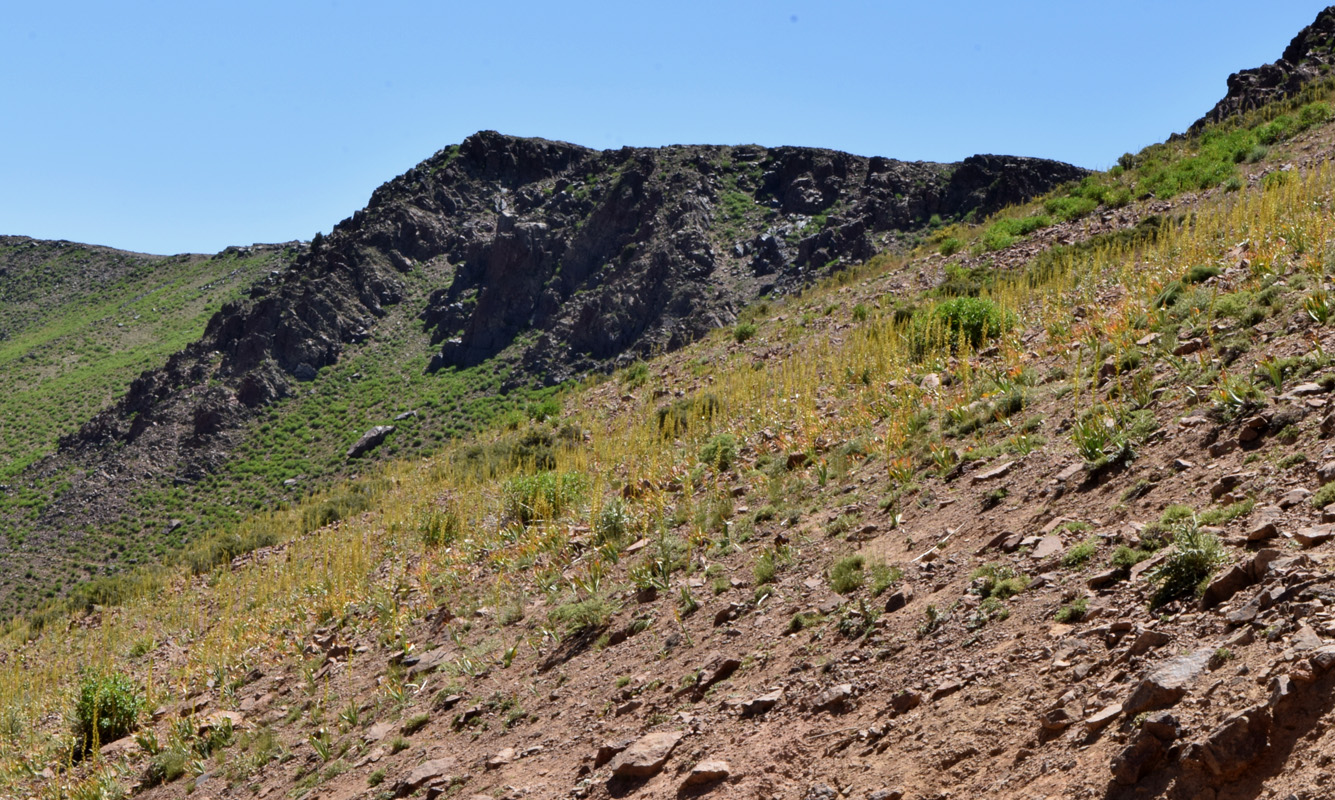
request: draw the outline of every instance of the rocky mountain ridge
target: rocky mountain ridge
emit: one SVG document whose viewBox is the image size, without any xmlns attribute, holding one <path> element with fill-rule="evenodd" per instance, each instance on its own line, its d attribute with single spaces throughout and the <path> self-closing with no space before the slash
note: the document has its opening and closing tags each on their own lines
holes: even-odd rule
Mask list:
<svg viewBox="0 0 1335 800">
<path fill-rule="evenodd" d="M 736 312 L 766 293 L 788 293 L 839 267 L 865 260 L 937 218 L 979 217 L 1087 174 L 1083 169 L 1038 159 L 977 155 L 957 165 L 902 162 L 806 148 L 684 146 L 597 151 L 565 143 L 482 132 L 448 148 L 376 190 L 368 204 L 215 314 L 198 340 L 132 381 L 122 398 L 60 441 L 59 451 L 33 468 L 39 480 L 66 488 L 33 522 L 15 522 L 43 540 L 71 527 L 103 528 L 140 511 L 132 493 L 148 486 L 192 486 L 218 471 L 247 439 L 246 426 L 264 409 L 303 390 L 349 350 L 404 326 L 417 327 L 438 348 L 427 369 L 444 374 L 496 361 L 510 371 L 505 388 L 551 384 L 679 347 L 736 320 Z M 156 531 L 171 522 L 165 517 L 146 521 Z"/>
<path fill-rule="evenodd" d="M 1335 62 L 1335 7 L 1329 7 L 1318 14 L 1314 22 L 1296 35 L 1277 61 L 1230 75 L 1227 82 L 1227 93 L 1212 110 L 1191 125 L 1189 133 L 1197 133 L 1206 126 L 1262 107 L 1270 103 L 1294 96 L 1307 86 L 1327 76 Z"/>
</svg>

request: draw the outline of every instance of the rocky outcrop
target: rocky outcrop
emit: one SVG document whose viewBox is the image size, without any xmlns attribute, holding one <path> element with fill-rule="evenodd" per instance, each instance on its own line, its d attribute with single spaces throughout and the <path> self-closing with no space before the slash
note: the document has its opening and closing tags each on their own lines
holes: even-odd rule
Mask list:
<svg viewBox="0 0 1335 800">
<path fill-rule="evenodd" d="M 1335 59 L 1335 5 L 1320 12 L 1313 23 L 1298 33 L 1285 50 L 1281 58 L 1276 62 L 1230 75 L 1227 82 L 1227 93 L 1212 110 L 1192 125 L 1188 133 L 1197 133 L 1206 126 L 1297 94 L 1309 83 L 1327 75 Z"/>
<path fill-rule="evenodd" d="M 38 526 L 105 525 L 126 511 L 125 474 L 142 482 L 192 484 L 217 470 L 243 442 L 245 425 L 261 409 L 299 391 L 358 342 L 415 323 L 430 338 L 432 371 L 476 365 L 501 356 L 509 385 L 550 384 L 687 344 L 712 329 L 734 323 L 738 310 L 765 294 L 793 291 L 831 270 L 869 258 L 905 231 L 922 229 L 935 214 L 947 218 L 982 215 L 1086 174 L 1078 167 L 1036 159 L 978 155 L 957 165 L 897 161 L 808 148 L 685 146 L 597 151 L 566 143 L 483 132 L 444 150 L 374 191 L 368 205 L 304 247 L 286 248 L 283 263 L 212 317 L 200 339 L 134 380 L 122 398 L 61 441 L 58 454 L 35 468 L 44 477 L 75 474 L 70 491 Z M 348 459 L 375 448 L 354 444 Z"/>
</svg>

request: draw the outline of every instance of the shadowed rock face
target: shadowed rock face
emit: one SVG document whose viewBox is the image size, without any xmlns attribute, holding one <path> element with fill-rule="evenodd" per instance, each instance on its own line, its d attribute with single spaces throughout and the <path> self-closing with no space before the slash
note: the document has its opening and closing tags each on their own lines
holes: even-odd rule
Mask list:
<svg viewBox="0 0 1335 800">
<path fill-rule="evenodd" d="M 1315 21 L 1296 35 L 1277 62 L 1231 74 L 1227 82 L 1228 92 L 1212 110 L 1190 127 L 1189 133 L 1198 132 L 1205 126 L 1294 95 L 1310 82 L 1324 76 L 1335 61 L 1335 5 L 1319 13 Z"/>
</svg>

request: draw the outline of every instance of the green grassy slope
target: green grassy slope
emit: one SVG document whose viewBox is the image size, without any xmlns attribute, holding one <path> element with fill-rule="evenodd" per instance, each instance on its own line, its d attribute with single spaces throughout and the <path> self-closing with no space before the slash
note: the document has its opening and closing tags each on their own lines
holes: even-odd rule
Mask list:
<svg viewBox="0 0 1335 800">
<path fill-rule="evenodd" d="M 281 250 L 231 251 L 214 258 L 192 255 L 156 257 L 61 242 L 41 242 L 6 236 L 0 243 L 0 377 L 7 390 L 0 394 L 0 483 L 15 476 L 31 463 L 53 449 L 59 437 L 72 432 L 93 413 L 113 400 L 135 376 L 198 337 L 210 315 L 266 271 L 283 266 L 286 257 Z"/>
</svg>

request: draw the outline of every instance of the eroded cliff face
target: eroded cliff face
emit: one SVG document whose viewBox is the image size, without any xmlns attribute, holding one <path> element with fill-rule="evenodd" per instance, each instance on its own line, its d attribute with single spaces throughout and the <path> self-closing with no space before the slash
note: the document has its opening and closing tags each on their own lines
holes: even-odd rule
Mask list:
<svg viewBox="0 0 1335 800">
<path fill-rule="evenodd" d="M 1230 75 L 1227 82 L 1228 92 L 1213 109 L 1191 126 L 1188 132 L 1197 133 L 1207 125 L 1259 108 L 1269 103 L 1295 95 L 1307 85 L 1328 75 L 1335 60 L 1335 7 L 1329 7 L 1319 13 L 1314 22 L 1296 35 L 1278 61 Z"/>
</svg>

